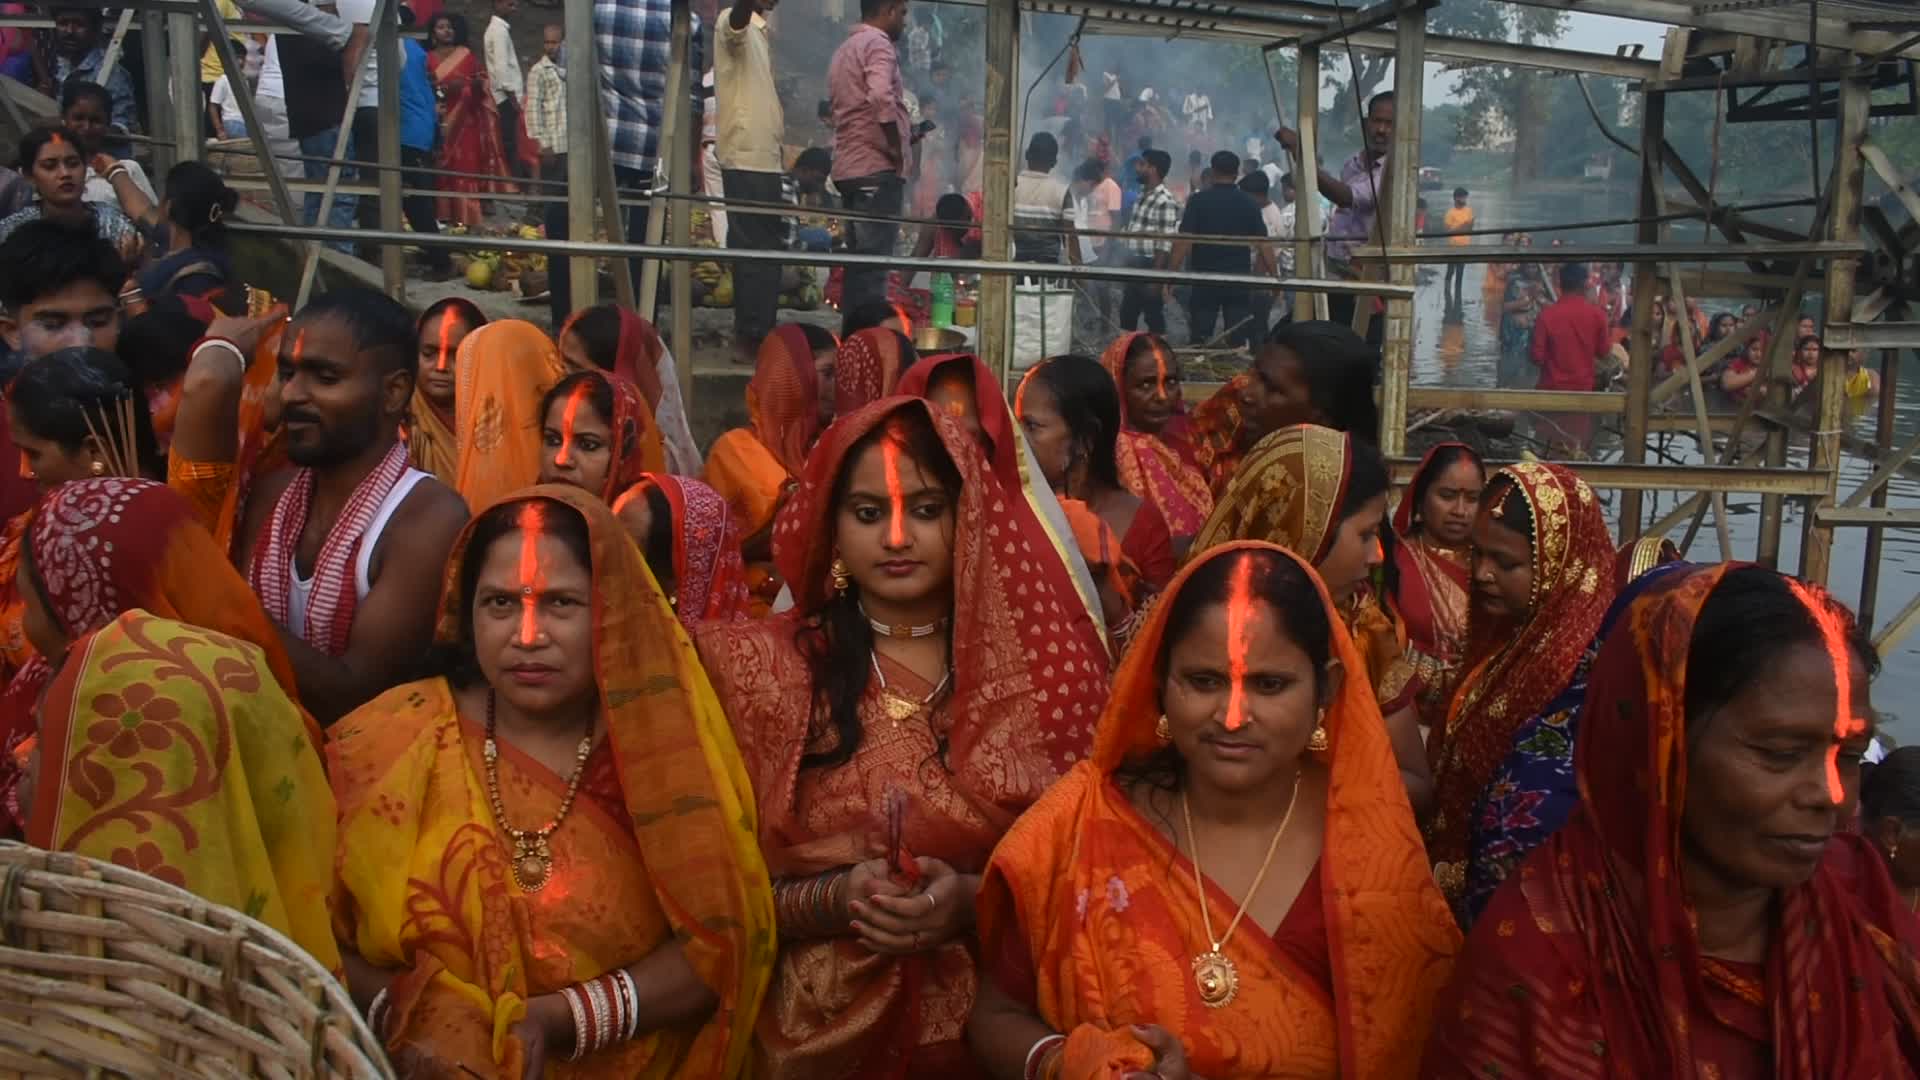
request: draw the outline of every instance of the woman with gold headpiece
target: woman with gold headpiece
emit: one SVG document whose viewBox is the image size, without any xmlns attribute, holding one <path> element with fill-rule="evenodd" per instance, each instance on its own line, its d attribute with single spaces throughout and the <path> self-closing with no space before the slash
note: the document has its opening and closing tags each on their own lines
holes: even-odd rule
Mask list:
<svg viewBox="0 0 1920 1080">
<path fill-rule="evenodd" d="M 487 318 L 473 302 L 461 297 L 448 297 L 426 308 L 418 321 L 418 366 L 407 432 L 410 464 L 452 486 L 456 483 L 459 462 L 456 438 L 456 361 L 461 344 L 474 331 L 488 324 Z"/>
<path fill-rule="evenodd" d="M 1394 609 L 1404 621 L 1408 642 L 1407 655 L 1421 684 L 1418 701 L 1423 723 L 1434 727 L 1444 722 L 1446 704 L 1465 651 L 1468 599 L 1468 561 L 1473 523 L 1486 476 L 1478 454 L 1462 443 L 1442 443 L 1431 448 L 1421 461 L 1394 515 Z"/>
<path fill-rule="evenodd" d="M 1428 744 L 1436 795 L 1436 812 L 1424 829 L 1436 877 L 1464 926 L 1473 920 L 1468 884 L 1476 806 L 1484 796 L 1494 799 L 1480 813 L 1527 815 L 1525 799 L 1508 805 L 1490 788 L 1499 767 L 1513 749 L 1515 733 L 1533 717 L 1565 717 L 1551 706 L 1578 673 L 1578 661 L 1594 638 L 1614 594 L 1611 539 L 1594 492 L 1578 476 L 1561 466 L 1531 462 L 1501 468 L 1486 485 L 1474 525 L 1473 589 L 1467 653 L 1444 727 L 1434 730 Z"/>
<path fill-rule="evenodd" d="M 995 850 L 978 902 L 985 979 L 969 1030 L 978 1057 L 999 1077 L 1272 1076 L 1410 1077 L 1460 939 L 1425 865 L 1419 836 L 1372 689 L 1352 674 L 1362 665 L 1331 596 L 1299 557 L 1268 544 L 1242 542 L 1199 553 L 1163 595 L 1120 666 L 1089 760 L 1080 764 L 1017 824 Z"/>
<path fill-rule="evenodd" d="M 1122 429 L 1115 445 L 1120 482 L 1130 491 L 1153 502 L 1160 511 L 1181 554 L 1212 508 L 1213 498 L 1208 480 L 1198 466 L 1182 391 L 1182 369 L 1176 356 L 1161 337 L 1136 331 L 1123 335 L 1110 344 L 1100 359 L 1120 393 Z"/>
<path fill-rule="evenodd" d="M 780 952 L 768 1006 L 757 1025 L 762 1074 L 774 1078 L 838 1076 L 870 1078 L 976 1074 L 961 1036 L 977 983 L 973 921 L 978 876 L 1006 826 L 1086 753 L 1108 677 L 1104 644 L 1078 610 L 1074 587 L 1031 518 L 1005 511 L 1011 499 L 966 434 L 923 401 L 890 397 L 835 422 L 809 457 L 801 485 L 781 517 L 774 550 L 797 601 L 792 611 L 768 620 L 702 625 L 695 636 L 743 750 L 759 802 L 762 846 L 774 876 Z"/>
<path fill-rule="evenodd" d="M 447 649 L 448 675 L 398 687 L 348 716 L 331 731 L 331 774 L 341 807 L 335 916 L 353 995 L 401 1068 L 515 1080 L 530 1076 L 739 1076 L 747 1059 L 752 1026 L 772 962 L 771 896 L 755 839 L 753 798 L 725 717 L 671 609 L 608 507 L 579 488 L 547 485 L 520 492 L 476 515 L 452 552 L 437 634 Z"/>
<path fill-rule="evenodd" d="M 1878 659 L 1849 614 L 1823 592 L 1763 568 L 1730 564 L 1667 571 L 1629 605 L 1595 660 L 1576 754 L 1580 804 L 1564 827 L 1526 858 L 1476 923 L 1433 1031 L 1423 1075 L 1441 1080 L 1490 1077 L 1908 1077 L 1920 1059 L 1920 928 L 1866 841 L 1851 829 L 1860 760 L 1873 731 L 1869 686 Z"/>
<path fill-rule="evenodd" d="M 1415 812 L 1423 816 L 1432 809 L 1432 784 L 1413 703 L 1419 688 L 1397 629 L 1378 599 L 1371 576 L 1381 562 L 1380 532 L 1384 526 L 1388 479 L 1384 463 L 1373 447 L 1340 431 L 1300 424 L 1265 437 L 1252 448 L 1195 539 L 1194 553 L 1240 539 L 1275 543 L 1309 561 L 1326 585 L 1352 638 L 1362 667 L 1350 674 L 1375 691 Z"/>
<path fill-rule="evenodd" d="M 458 348 L 455 375 L 455 433 L 459 442 L 455 486 L 475 512 L 507 494 L 534 484 L 539 472 L 543 445 L 539 407 L 545 395 L 566 372 L 555 345 L 537 326 L 520 320 L 503 320 L 487 324 L 469 333 Z"/>
<path fill-rule="evenodd" d="M 78 853 L 131 868 L 253 916 L 287 936 L 335 973 L 341 958 L 327 917 L 336 808 L 307 719 L 277 681 L 267 654 L 251 642 L 135 609 L 122 614 L 68 646 L 38 709 L 38 736 L 19 795 L 29 844 Z"/>
</svg>

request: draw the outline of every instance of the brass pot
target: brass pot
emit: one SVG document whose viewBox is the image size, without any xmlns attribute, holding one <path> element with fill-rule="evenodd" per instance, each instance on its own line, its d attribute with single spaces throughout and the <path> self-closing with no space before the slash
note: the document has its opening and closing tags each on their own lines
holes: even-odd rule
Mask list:
<svg viewBox="0 0 1920 1080">
<path fill-rule="evenodd" d="M 967 343 L 966 335 L 954 329 L 930 325 L 915 327 L 913 342 L 916 351 L 922 354 L 933 354 L 958 351 L 964 349 Z"/>
</svg>

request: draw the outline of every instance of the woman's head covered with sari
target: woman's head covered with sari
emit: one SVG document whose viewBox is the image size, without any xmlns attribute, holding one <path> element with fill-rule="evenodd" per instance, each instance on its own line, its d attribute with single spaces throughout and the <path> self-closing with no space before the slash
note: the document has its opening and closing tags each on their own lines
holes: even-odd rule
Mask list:
<svg viewBox="0 0 1920 1080">
<path fill-rule="evenodd" d="M 890 327 L 881 326 L 862 330 L 847 337 L 840 346 L 835 363 L 835 390 L 834 415 L 844 416 L 893 393 L 902 372 L 914 366 L 918 358 L 910 339 Z"/>
<path fill-rule="evenodd" d="M 1117 1075 L 1153 1068 L 1153 1055 L 1129 1032 L 1129 1024 L 1158 1024 L 1180 1036 L 1192 1072 L 1201 1075 L 1278 1075 L 1291 1068 L 1359 1077 L 1411 1075 L 1437 993 L 1449 975 L 1459 936 L 1430 875 L 1381 713 L 1365 681 L 1344 677 L 1361 663 L 1330 596 L 1303 559 L 1268 543 L 1234 542 L 1206 551 L 1182 569 L 1150 613 L 1116 674 L 1090 757 L 1017 823 L 995 852 L 978 901 L 982 954 L 991 965 L 1021 955 L 1031 967 L 1033 1003 L 1048 1025 L 1068 1035 L 1063 1076 Z M 1324 939 L 1306 943 L 1327 967 L 1318 978 L 1291 952 L 1256 926 L 1244 925 L 1224 946 L 1238 973 L 1238 996 L 1217 1010 L 1202 1004 L 1189 961 L 1207 947 L 1190 865 L 1141 810 L 1129 789 L 1172 811 L 1200 764 L 1190 757 L 1222 725 L 1269 749 L 1255 758 L 1298 775 L 1308 759 L 1328 773 L 1319 861 L 1295 907 L 1323 907 Z M 1266 636 L 1265 657 L 1283 657 L 1305 674 L 1255 705 L 1179 700 L 1203 684 L 1175 670 L 1174 652 L 1217 639 L 1228 654 L 1217 657 L 1219 672 L 1230 672 L 1235 640 L 1246 651 Z M 1256 766 L 1210 764 L 1209 784 L 1259 789 L 1271 781 Z M 1209 889 L 1216 930 L 1234 902 Z M 1308 748 L 1315 724 L 1325 728 L 1326 750 Z M 1161 734 L 1161 716 L 1182 715 Z"/>
<path fill-rule="evenodd" d="M 791 478 L 799 476 L 805 465 L 809 450 L 823 426 L 820 370 L 816 364 L 816 348 L 805 328 L 789 322 L 775 327 L 763 340 L 758 350 L 755 369 L 746 390 L 750 424 L 756 437 Z"/>
<path fill-rule="evenodd" d="M 1291 425 L 1314 424 L 1348 432 L 1370 445 L 1377 445 L 1379 420 L 1373 393 L 1380 365 L 1379 352 L 1344 324 L 1326 321 L 1290 321 L 1278 323 L 1265 343 L 1256 350 L 1252 371 L 1237 376 L 1194 412 L 1195 448 L 1215 494 L 1221 492 L 1245 453 L 1261 438 Z"/>
<path fill-rule="evenodd" d="M 680 623 L 630 538 L 605 503 L 579 488 L 548 484 L 517 493 L 474 516 L 450 555 L 435 636 L 450 655 L 450 679 L 402 685 L 345 719 L 330 734 L 331 771 L 341 798 L 339 933 L 370 964 L 409 969 L 392 987 L 389 1037 L 477 1050 L 518 1075 L 520 1048 L 508 1031 L 524 1014 L 526 999 L 634 962 L 656 945 L 625 933 L 636 909 L 664 915 L 661 940 L 673 939 L 720 1004 L 698 1029 L 665 1029 L 620 1045 L 608 1065 L 670 1065 L 687 1075 L 735 1077 L 747 1056 L 753 1022 L 772 960 L 773 916 L 769 882 L 755 842 L 753 798 L 725 717 Z M 469 754 L 447 687 L 485 681 L 486 661 L 476 656 L 476 592 L 484 566 L 503 544 L 525 553 L 530 529 L 576 560 L 591 583 L 592 686 L 621 805 L 619 814 L 587 810 L 587 792 L 568 821 L 572 842 L 596 857 L 556 862 L 552 880 L 538 893 L 525 893 L 509 876 L 507 852 L 491 823 L 477 754 Z M 465 1016 L 427 999 L 432 985 L 457 988 Z M 619 897 L 617 883 L 635 881 L 636 870 L 651 895 Z"/>
<path fill-rule="evenodd" d="M 1581 803 L 1571 819 L 1504 884 L 1477 924 L 1428 1058 L 1462 1076 L 1529 1074 L 1545 1054 L 1606 1052 L 1585 1069 L 1605 1076 L 1900 1076 L 1920 1060 L 1920 931 L 1873 852 L 1851 828 L 1859 765 L 1873 725 L 1868 686 L 1878 660 L 1851 616 L 1823 591 L 1760 567 L 1728 564 L 1676 569 L 1648 582 L 1608 636 L 1593 666 L 1575 760 Z M 1740 940 L 1728 902 L 1770 892 L 1771 910 L 1754 925 L 1765 941 Z M 1707 935 L 1720 939 L 1716 953 L 1754 956 L 1749 963 L 1708 954 Z"/>
<path fill-rule="evenodd" d="M 1197 532 L 1213 505 L 1213 496 L 1207 478 L 1197 465 L 1181 384 L 1181 372 L 1176 357 L 1161 337 L 1139 332 L 1120 335 L 1104 352 L 1100 361 L 1112 377 L 1121 397 L 1121 430 L 1116 441 L 1116 459 L 1122 485 L 1135 494 L 1156 503 L 1173 536 L 1187 537 Z"/>
<path fill-rule="evenodd" d="M 1387 474 L 1378 453 L 1346 432 L 1310 425 L 1296 425 L 1268 435 L 1252 448 L 1196 536 L 1190 550 L 1197 553 L 1233 540 L 1259 540 L 1285 547 L 1313 565 L 1341 603 L 1349 601 L 1366 582 L 1371 567 L 1379 562 L 1378 533 L 1385 516 Z"/>
<path fill-rule="evenodd" d="M 1614 594 L 1612 541 L 1597 498 L 1579 476 L 1559 465 L 1527 461 L 1497 470 L 1484 491 L 1474 529 L 1475 554 L 1467 652 L 1445 725 L 1429 741 L 1438 809 L 1426 827 L 1427 841 L 1443 891 L 1456 898 L 1465 884 L 1464 867 L 1472 806 L 1510 749 L 1514 731 L 1549 705 L 1572 678 L 1579 658 L 1594 638 Z"/>
<path fill-rule="evenodd" d="M 521 320 L 503 320 L 476 329 L 461 342 L 457 354 L 455 404 L 455 434 L 459 445 L 455 487 L 476 511 L 508 494 L 533 484 L 539 474 L 542 450 L 540 405 L 545 394 L 564 376 L 565 368 L 555 345 L 537 326 Z"/>
<path fill-rule="evenodd" d="M 608 504 L 647 473 L 665 471 L 665 453 L 661 435 L 640 388 L 628 380 L 595 369 L 570 373 L 545 394 L 539 409 L 543 445 L 538 482 L 568 484 L 597 494 Z"/>
<path fill-rule="evenodd" d="M 451 484 L 459 466 L 458 447 L 455 435 L 456 370 L 459 347 L 471 333 L 489 322 L 475 303 L 462 297 L 447 297 L 427 307 L 417 322 L 417 361 L 416 384 L 407 430 L 411 464 Z"/>
<path fill-rule="evenodd" d="M 799 489 L 780 517 L 774 536 L 775 560 L 793 592 L 798 616 L 819 628 L 821 656 L 865 656 L 873 633 L 860 609 L 858 588 L 836 593 L 829 578 L 849 475 L 863 453 L 888 446 L 924 472 L 953 484 L 951 560 L 953 678 L 949 706 L 953 719 L 946 764 L 961 789 L 989 819 L 1007 822 L 1085 753 L 1105 690 L 1106 648 L 1086 620 L 1071 578 L 1029 516 L 1008 512 L 1014 496 L 998 484 L 961 428 L 925 401 L 889 397 L 833 424 L 810 457 Z M 822 663 L 817 679 L 842 738 L 858 738 L 858 718 L 851 708 L 868 685 L 868 668 Z"/>
<path fill-rule="evenodd" d="M 659 472 L 645 474 L 616 498 L 612 509 L 638 543 L 658 582 L 669 591 L 675 610 L 687 626 L 706 621 L 731 621 L 746 617 L 749 603 L 738 527 L 724 500 L 711 488 L 698 481 Z"/>
<path fill-rule="evenodd" d="M 656 366 L 666 349 L 657 329 L 651 322 L 618 304 L 606 303 L 578 311 L 570 317 L 555 339 L 563 359 L 572 369 L 579 371 L 596 369 L 609 372 L 632 383 L 641 390 L 650 411 L 658 409 L 663 390 Z"/>
<path fill-rule="evenodd" d="M 334 800 L 304 713 L 280 688 L 260 648 L 234 637 L 132 609 L 75 642 L 47 689 L 39 712 L 38 759 L 27 816 L 27 841 L 39 847 L 77 852 L 146 873 L 213 902 L 245 912 L 291 938 L 330 970 L 340 971 L 340 958 L 327 913 L 335 823 Z"/>
</svg>

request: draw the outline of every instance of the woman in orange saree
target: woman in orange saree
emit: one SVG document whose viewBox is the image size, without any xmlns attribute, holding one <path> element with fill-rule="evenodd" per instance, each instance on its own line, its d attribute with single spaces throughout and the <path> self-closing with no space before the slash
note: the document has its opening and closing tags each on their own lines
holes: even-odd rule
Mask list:
<svg viewBox="0 0 1920 1080">
<path fill-rule="evenodd" d="M 398 687 L 347 717 L 330 732 L 330 771 L 341 808 L 334 915 L 351 990 L 397 1062 L 438 1075 L 545 1076 L 739 1076 L 773 956 L 771 896 L 755 838 L 755 806 L 725 717 L 671 609 L 608 507 L 572 486 L 541 486 L 484 509 L 464 532 L 449 562 L 437 633 L 448 654 L 448 675 Z"/>
<path fill-rule="evenodd" d="M 1473 595 L 1464 670 L 1451 699 L 1445 724 L 1431 733 L 1427 748 L 1432 762 L 1437 812 L 1423 826 L 1437 881 L 1465 924 L 1471 921 L 1466 899 L 1473 808 L 1512 749 L 1515 732 L 1550 706 L 1577 673 L 1578 660 L 1594 638 L 1614 594 L 1611 538 L 1597 499 L 1584 481 L 1563 466 L 1529 462 L 1500 468 L 1485 488 L 1474 526 Z"/>
<path fill-rule="evenodd" d="M 669 472 L 690 476 L 700 472 L 701 459 L 691 433 L 674 360 L 655 326 L 646 319 L 612 302 L 575 312 L 555 338 L 563 359 L 571 370 L 603 370 L 624 378 L 638 386 L 660 431 Z"/>
<path fill-rule="evenodd" d="M 1500 1076 L 1565 1078 L 1715 1077 L 1774 1078 L 1908 1077 L 1920 1059 L 1920 930 L 1867 841 L 1851 830 L 1851 802 L 1873 721 L 1868 684 L 1878 659 L 1849 614 L 1822 591 L 1762 568 L 1731 564 L 1666 571 L 1632 600 L 1595 660 L 1575 756 L 1581 803 L 1565 826 L 1531 854 L 1497 892 L 1473 930 L 1429 1044 L 1423 1075 L 1444 1080 Z"/>
<path fill-rule="evenodd" d="M 71 644 L 38 709 L 39 734 L 21 794 L 28 843 L 41 848 L 76 852 L 151 875 L 215 903 L 243 911 L 286 935 L 331 971 L 340 971 L 340 957 L 327 916 L 336 810 L 309 721 L 282 689 L 258 645 L 136 609 L 127 611 Z"/>
<path fill-rule="evenodd" d="M 1015 825 L 996 849 L 977 902 L 986 984 L 969 1029 L 976 1051 L 996 1076 L 1091 1080 L 1135 1076 L 1410 1078 L 1460 938 L 1430 876 L 1377 704 L 1365 681 L 1342 676 L 1361 666 L 1332 598 L 1300 558 L 1267 543 L 1239 542 L 1208 550 L 1189 563 L 1148 617 L 1116 677 L 1091 754 Z"/>
<path fill-rule="evenodd" d="M 540 407 L 545 395 L 566 374 L 557 349 L 545 333 L 529 322 L 503 319 L 474 330 L 460 343 L 456 363 L 455 414 L 458 449 L 455 487 L 476 512 L 507 494 L 532 485 L 538 477 L 543 450 Z"/>
<path fill-rule="evenodd" d="M 704 483 L 666 473 L 648 473 L 618 496 L 612 507 L 640 548 L 660 585 L 688 630 L 705 621 L 729 621 L 746 618 L 750 608 L 737 526 L 724 500 Z"/>
<path fill-rule="evenodd" d="M 1398 569 L 1392 601 L 1406 628 L 1408 658 L 1421 685 L 1418 701 L 1423 723 L 1432 728 L 1444 722 L 1446 705 L 1465 652 L 1469 580 L 1468 565 L 1472 528 L 1486 474 L 1477 454 L 1463 443 L 1441 443 L 1425 454 L 1393 516 L 1393 558 Z"/>
<path fill-rule="evenodd" d="M 462 297 L 449 297 L 427 307 L 418 321 L 418 361 L 415 389 L 406 430 L 410 464 L 453 487 L 459 463 L 457 442 L 453 433 L 456 426 L 456 360 L 460 346 L 471 333 L 489 322 L 477 306 Z"/>
<path fill-rule="evenodd" d="M 437 167 L 444 170 L 501 178 L 497 180 L 447 176 L 439 177 L 437 186 L 445 193 L 438 204 L 438 219 L 474 228 L 485 218 L 482 196 L 516 192 L 500 135 L 500 123 L 484 61 L 471 50 L 467 22 L 460 14 L 444 13 L 435 17 L 430 28 L 430 63 L 432 78 L 440 105 L 441 148 Z"/>
<path fill-rule="evenodd" d="M 640 389 L 627 380 L 594 368 L 565 375 L 543 398 L 540 406 L 542 451 L 538 480 L 540 484 L 567 484 L 595 494 L 610 506 L 620 494 L 641 480 L 644 474 L 664 471 L 665 453 L 660 434 Z"/>
<path fill-rule="evenodd" d="M 757 1029 L 761 1074 L 774 1078 L 968 1076 L 977 1072 L 961 1039 L 977 983 L 971 929 L 976 879 L 1004 828 L 1086 753 L 1108 676 L 1104 645 L 1087 624 L 1074 618 L 1078 600 L 1061 564 L 1043 557 L 1045 540 L 1026 518 L 1004 513 L 1010 498 L 961 430 L 922 401 L 889 397 L 833 424 L 809 457 L 801 486 L 781 519 L 774 546 L 797 606 L 772 620 L 703 624 L 695 637 L 746 758 L 759 804 L 762 846 L 775 877 L 781 948 L 768 1004 Z"/>
<path fill-rule="evenodd" d="M 1121 398 L 1122 430 L 1115 445 L 1120 481 L 1131 492 L 1154 503 L 1163 516 L 1176 545 L 1182 548 L 1200 528 L 1213 504 L 1212 489 L 1199 467 L 1190 437 L 1191 429 L 1181 391 L 1182 375 L 1178 359 L 1162 339 L 1149 333 L 1135 332 L 1119 336 L 1105 351 L 1100 360 L 1113 379 Z"/>
<path fill-rule="evenodd" d="M 1238 539 L 1274 543 L 1309 561 L 1323 579 L 1340 610 L 1362 665 L 1352 673 L 1373 690 L 1390 734 L 1414 810 L 1424 816 L 1432 808 L 1432 782 L 1413 704 L 1419 688 L 1397 627 L 1380 602 L 1372 576 L 1381 559 L 1379 532 L 1384 523 L 1388 478 L 1379 454 L 1349 434 L 1311 425 L 1295 425 L 1265 437 L 1251 449 L 1194 540 L 1195 554 Z"/>
</svg>

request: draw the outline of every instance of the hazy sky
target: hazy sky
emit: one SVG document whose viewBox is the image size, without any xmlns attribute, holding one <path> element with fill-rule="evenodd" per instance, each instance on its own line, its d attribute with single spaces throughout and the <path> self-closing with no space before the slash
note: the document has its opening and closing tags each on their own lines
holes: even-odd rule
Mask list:
<svg viewBox="0 0 1920 1080">
<path fill-rule="evenodd" d="M 1593 14 L 1574 13 L 1569 15 L 1566 29 L 1562 37 L 1556 44 L 1560 47 L 1582 51 L 1611 54 L 1620 44 L 1638 43 L 1644 46 L 1644 58 L 1658 60 L 1667 25 Z M 1450 99 L 1454 78 L 1430 64 L 1427 88 L 1428 105 L 1439 104 Z"/>
</svg>

